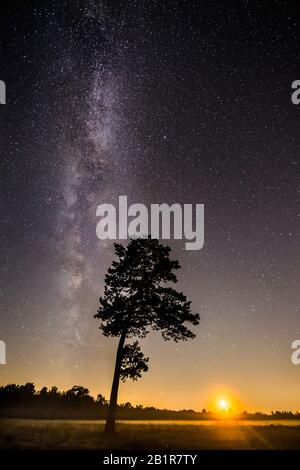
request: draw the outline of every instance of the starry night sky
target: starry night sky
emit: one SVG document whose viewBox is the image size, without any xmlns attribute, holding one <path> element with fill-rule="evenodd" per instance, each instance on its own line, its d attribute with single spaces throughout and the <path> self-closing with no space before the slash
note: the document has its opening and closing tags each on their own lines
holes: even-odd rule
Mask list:
<svg viewBox="0 0 300 470">
<path fill-rule="evenodd" d="M 142 341 L 145 354 L 150 356 L 150 371 L 138 383 L 121 385 L 120 400 L 165 407 L 202 409 L 217 393 L 228 393 L 242 410 L 300 409 L 300 366 L 291 365 L 291 342 L 300 338 L 299 298 L 299 180 L 300 108 L 291 103 L 291 82 L 300 78 L 299 55 L 299 24 L 294 1 L 251 2 L 182 1 L 88 1 L 11 2 L 0 6 L 0 79 L 7 83 L 7 104 L 0 107 L 1 228 L 0 275 L 0 337 L 7 345 L 8 363 L 0 368 L 0 383 L 34 381 L 37 387 L 56 385 L 63 390 L 77 383 L 87 386 L 91 392 L 109 395 L 116 343 L 101 336 L 94 317 L 103 288 L 103 277 L 113 258 L 113 242 L 102 242 L 96 238 L 96 206 L 104 202 L 116 203 L 119 195 L 127 195 L 130 203 L 205 203 L 205 244 L 202 250 L 186 252 L 182 241 L 170 242 L 173 257 L 180 260 L 179 286 L 192 301 L 193 310 L 201 314 L 201 324 L 193 330 L 198 335 L 192 342 L 180 344 L 164 343 L 155 332 Z"/>
</svg>

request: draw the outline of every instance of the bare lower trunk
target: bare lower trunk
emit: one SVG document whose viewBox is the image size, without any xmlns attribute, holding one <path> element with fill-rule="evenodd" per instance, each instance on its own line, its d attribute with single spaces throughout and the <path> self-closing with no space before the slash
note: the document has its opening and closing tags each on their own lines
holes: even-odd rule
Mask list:
<svg viewBox="0 0 300 470">
<path fill-rule="evenodd" d="M 115 434 L 115 425 L 117 405 L 118 390 L 119 388 L 120 374 L 122 359 L 122 354 L 125 341 L 126 337 L 126 331 L 124 331 L 121 336 L 119 342 L 116 357 L 115 367 L 113 380 L 108 411 L 105 427 L 105 433 L 110 434 Z"/>
</svg>

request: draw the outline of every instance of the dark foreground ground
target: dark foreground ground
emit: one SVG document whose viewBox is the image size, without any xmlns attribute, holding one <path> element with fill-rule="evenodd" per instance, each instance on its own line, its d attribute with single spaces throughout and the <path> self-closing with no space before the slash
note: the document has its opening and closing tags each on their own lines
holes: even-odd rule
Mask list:
<svg viewBox="0 0 300 470">
<path fill-rule="evenodd" d="M 58 421 L 4 419 L 0 420 L 0 449 L 122 449 L 137 450 L 148 449 L 152 450 L 171 449 L 243 449 L 247 450 L 256 449 L 300 449 L 300 425 L 291 426 L 284 424 L 243 424 L 228 422 L 223 422 L 208 424 L 181 424 L 121 423 L 117 425 L 118 432 L 116 437 L 110 441 L 103 434 L 103 423 L 83 421 Z"/>
</svg>

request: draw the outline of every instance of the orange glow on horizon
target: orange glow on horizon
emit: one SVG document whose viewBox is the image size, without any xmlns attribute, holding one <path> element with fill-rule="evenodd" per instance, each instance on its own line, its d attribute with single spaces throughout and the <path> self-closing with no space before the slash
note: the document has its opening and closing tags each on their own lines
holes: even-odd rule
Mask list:
<svg viewBox="0 0 300 470">
<path fill-rule="evenodd" d="M 237 392 L 233 390 L 229 385 L 220 384 L 206 391 L 206 404 L 207 410 L 217 414 L 221 417 L 232 417 L 244 411 L 246 404 L 242 402 Z"/>
<path fill-rule="evenodd" d="M 218 400 L 218 407 L 219 411 L 224 412 L 228 412 L 230 409 L 230 404 L 228 400 L 224 398 L 222 398 Z"/>
</svg>

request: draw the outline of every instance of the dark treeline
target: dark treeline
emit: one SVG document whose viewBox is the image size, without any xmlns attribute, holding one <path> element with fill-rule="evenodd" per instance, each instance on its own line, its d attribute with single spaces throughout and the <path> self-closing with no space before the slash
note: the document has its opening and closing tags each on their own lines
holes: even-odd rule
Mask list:
<svg viewBox="0 0 300 470">
<path fill-rule="evenodd" d="M 96 400 L 91 396 L 88 389 L 82 386 L 74 386 L 70 389 L 66 391 L 59 391 L 57 387 L 48 388 L 44 386 L 41 390 L 37 391 L 33 383 L 27 383 L 24 385 L 11 384 L 0 387 L 0 417 L 48 419 L 105 419 L 108 408 L 108 402 L 102 394 L 98 394 Z M 128 402 L 117 406 L 117 419 L 131 419 L 148 420 L 152 419 L 169 420 L 201 420 L 218 419 L 219 416 L 204 409 L 200 412 L 192 410 L 181 410 L 177 411 L 165 409 L 158 409 L 154 407 L 144 407 L 141 405 L 134 406 Z M 300 413 L 293 413 L 290 411 L 275 411 L 270 414 L 256 413 L 252 414 L 245 412 L 235 417 L 242 419 L 249 419 L 253 420 L 266 419 L 300 419 Z"/>
</svg>

